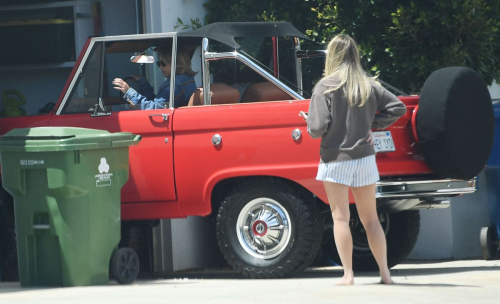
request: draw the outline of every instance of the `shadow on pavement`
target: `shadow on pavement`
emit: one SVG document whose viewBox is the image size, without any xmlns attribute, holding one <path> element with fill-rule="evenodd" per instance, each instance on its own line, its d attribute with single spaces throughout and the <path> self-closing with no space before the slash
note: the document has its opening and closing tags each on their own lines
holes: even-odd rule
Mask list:
<svg viewBox="0 0 500 304">
<path fill-rule="evenodd" d="M 392 269 L 391 272 L 397 283 L 389 286 L 418 287 L 480 287 L 471 285 L 460 285 L 440 283 L 402 283 L 402 277 L 414 277 L 436 275 L 461 273 L 472 272 L 479 272 L 500 271 L 499 264 L 479 266 L 456 266 L 448 267 L 447 262 L 440 265 L 428 263 L 422 264 L 414 264 L 410 263 L 401 265 L 396 269 Z M 199 283 L 203 280 L 248 280 L 229 268 L 205 268 L 166 273 L 144 273 L 140 275 L 136 283 L 140 285 L 167 284 L 171 285 L 194 284 Z M 341 278 L 343 274 L 343 269 L 337 265 L 331 267 L 309 268 L 304 272 L 292 278 L 282 279 L 282 280 L 313 279 L 323 279 Z M 50 287 L 28 288 L 21 288 L 18 282 L 0 282 L 0 294 L 4 293 L 23 292 L 32 290 L 55 289 Z M 378 272 L 356 272 L 357 277 L 379 278 Z M 121 286 L 111 279 L 109 284 L 102 287 L 113 286 Z M 383 285 L 381 284 L 365 284 L 368 285 Z"/>
<path fill-rule="evenodd" d="M 216 280 L 237 279 L 246 280 L 234 271 L 229 269 L 210 269 L 196 269 L 172 273 L 154 274 L 145 274 L 140 277 L 144 280 L 157 280 L 180 279 L 184 278 L 193 279 Z M 397 277 L 406 276 L 421 276 L 460 273 L 481 271 L 500 271 L 500 266 L 492 265 L 493 266 L 446 267 L 446 265 L 434 267 L 423 267 L 417 266 L 413 269 L 411 264 L 405 264 L 403 269 L 391 269 L 392 275 Z M 331 278 L 342 277 L 343 273 L 342 267 L 333 267 L 309 268 L 304 272 L 288 279 L 306 279 Z M 356 272 L 356 276 L 369 277 L 379 277 L 378 272 Z"/>
<path fill-rule="evenodd" d="M 426 287 L 440 287 L 438 288 L 447 287 L 465 287 L 476 288 L 480 288 L 480 286 L 470 285 L 447 284 L 441 283 L 404 283 L 396 282 L 395 284 L 389 285 L 387 286 L 394 287 L 421 287 L 419 288 Z M 382 284 L 376 283 L 374 284 L 365 284 L 368 285 L 373 285 L 377 286 L 384 285 Z"/>
<path fill-rule="evenodd" d="M 0 294 L 5 293 L 24 292 L 34 290 L 52 289 L 54 287 L 37 287 L 21 288 L 19 282 L 1 282 L 0 285 Z M 61 287 L 56 287 L 59 288 L 63 288 Z"/>
</svg>

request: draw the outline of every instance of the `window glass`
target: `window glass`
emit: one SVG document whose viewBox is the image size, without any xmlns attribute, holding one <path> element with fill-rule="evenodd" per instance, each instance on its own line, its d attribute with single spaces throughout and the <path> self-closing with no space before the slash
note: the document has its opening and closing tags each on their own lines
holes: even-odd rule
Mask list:
<svg viewBox="0 0 500 304">
<path fill-rule="evenodd" d="M 304 92 L 303 97 L 310 98 L 315 85 L 322 77 L 323 72 L 324 68 L 325 58 L 323 57 L 314 57 L 310 58 L 305 58 L 301 60 L 302 69 L 302 73 L 303 89 Z"/>
<path fill-rule="evenodd" d="M 303 85 L 304 97 L 309 98 L 311 97 L 314 87 L 319 80 L 323 77 L 324 67 L 326 55 L 323 56 L 304 58 L 301 59 L 302 83 Z M 302 40 L 300 46 L 301 50 L 305 51 L 309 51 L 324 50 L 324 46 L 312 41 Z"/>
<path fill-rule="evenodd" d="M 274 84 L 270 82 L 258 73 L 238 60 L 236 59 L 223 59 L 210 62 L 211 77 L 213 82 L 211 86 L 212 95 L 211 99 L 213 104 L 241 103 L 289 100 L 294 99 Z M 272 71 L 268 71 L 272 76 Z M 224 98 L 218 97 L 223 95 Z"/>
<path fill-rule="evenodd" d="M 91 52 L 90 56 L 80 74 L 79 74 L 70 96 L 62 112 L 64 114 L 69 114 L 93 112 L 94 106 L 98 103 L 98 99 L 100 95 L 100 81 L 103 43 L 96 43 Z"/>
<path fill-rule="evenodd" d="M 163 47 L 162 56 L 166 57 L 163 61 L 171 60 L 172 38 L 163 38 L 159 39 L 133 40 L 100 42 L 95 44 L 90 56 L 77 80 L 62 114 L 91 113 L 101 97 L 107 112 L 124 111 L 141 109 L 141 103 L 147 104 L 149 102 L 153 103 L 157 100 L 162 100 L 162 106 L 168 107 L 170 95 L 170 81 L 169 74 L 163 72 L 158 65 L 159 58 L 158 54 L 159 46 Z M 140 95 L 135 95 L 140 102 L 135 105 L 128 100 L 124 98 L 124 92 L 117 90 L 112 82 L 115 78 L 119 78 L 127 82 L 128 86 L 133 89 L 129 93 L 134 91 Z M 144 60 L 149 55 L 147 62 L 137 63 L 131 59 L 135 56 L 141 56 Z"/>
<path fill-rule="evenodd" d="M 278 79 L 285 85 L 306 98 L 310 97 L 313 88 L 315 84 L 321 77 L 324 59 L 320 58 L 302 59 L 303 91 L 298 88 L 297 81 L 295 55 L 295 49 L 292 38 L 288 37 L 278 37 L 276 46 L 271 37 L 245 37 L 234 39 L 242 47 L 237 51 L 246 56 L 253 58 L 257 64 L 271 75 Z M 254 84 L 267 81 L 250 68 L 236 60 L 224 59 L 226 60 L 210 61 L 210 71 L 212 75 L 213 82 L 222 82 L 230 85 L 238 89 L 242 98 L 248 86 Z M 259 98 L 254 97 L 255 101 L 263 101 L 292 99 L 291 97 L 282 94 L 278 94 L 281 90 L 275 86 L 277 91 L 273 94 L 269 91 L 267 96 L 262 96 Z M 217 52 L 232 51 L 228 46 L 215 43 L 211 44 L 211 50 Z M 275 90 L 267 84 L 263 87 L 259 87 L 260 92 L 263 88 Z M 278 62 L 274 63 L 273 54 L 277 52 Z M 315 44 L 312 49 L 322 48 Z"/>
</svg>

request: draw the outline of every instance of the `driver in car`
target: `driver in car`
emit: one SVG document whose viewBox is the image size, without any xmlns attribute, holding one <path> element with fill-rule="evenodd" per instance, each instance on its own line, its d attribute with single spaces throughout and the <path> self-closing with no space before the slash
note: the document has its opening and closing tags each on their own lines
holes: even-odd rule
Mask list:
<svg viewBox="0 0 500 304">
<path fill-rule="evenodd" d="M 169 106 L 170 91 L 171 63 L 172 58 L 171 53 L 171 48 L 166 46 L 160 46 L 155 49 L 158 54 L 158 60 L 156 63 L 162 72 L 166 79 L 160 86 L 157 96 L 154 93 L 154 89 L 145 78 L 138 75 L 132 75 L 132 78 L 139 83 L 139 90 L 137 91 L 129 86 L 126 81 L 120 78 L 115 78 L 112 82 L 114 89 L 118 90 L 125 94 L 123 97 L 136 108 L 139 104 L 142 110 L 159 109 L 163 109 Z M 175 84 L 174 95 L 174 108 L 186 106 L 191 96 L 197 88 L 194 78 L 197 72 L 194 72 L 191 67 L 191 61 L 188 52 L 182 49 L 178 49 L 177 55 Z"/>
</svg>

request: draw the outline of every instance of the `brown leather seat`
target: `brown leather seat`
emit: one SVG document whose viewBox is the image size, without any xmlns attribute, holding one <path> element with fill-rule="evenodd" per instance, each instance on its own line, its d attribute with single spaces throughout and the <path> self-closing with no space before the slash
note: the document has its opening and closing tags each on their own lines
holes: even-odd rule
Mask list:
<svg viewBox="0 0 500 304">
<path fill-rule="evenodd" d="M 238 103 L 240 95 L 238 91 L 234 88 L 230 86 L 223 83 L 214 83 L 210 85 L 211 91 L 211 105 L 218 104 L 223 104 Z M 203 88 L 197 88 L 191 97 L 189 101 L 188 106 L 196 106 L 203 105 Z"/>
<path fill-rule="evenodd" d="M 289 100 L 292 98 L 288 94 L 283 91 L 270 82 L 266 81 L 266 82 L 255 83 L 247 87 L 241 99 L 240 103 L 251 102 L 274 101 L 285 100 Z"/>
</svg>

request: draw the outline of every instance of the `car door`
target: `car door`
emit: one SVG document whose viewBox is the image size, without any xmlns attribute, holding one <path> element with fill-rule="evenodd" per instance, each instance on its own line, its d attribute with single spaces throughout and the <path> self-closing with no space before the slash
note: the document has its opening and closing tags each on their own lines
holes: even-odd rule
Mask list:
<svg viewBox="0 0 500 304">
<path fill-rule="evenodd" d="M 129 132 L 141 135 L 142 139 L 139 145 L 130 147 L 130 172 L 129 179 L 122 190 L 122 203 L 162 202 L 175 201 L 176 197 L 173 162 L 172 109 L 142 110 L 132 109 L 120 95 L 118 91 L 112 89 L 111 81 L 106 75 L 114 77 L 124 77 L 122 73 L 131 72 L 123 69 L 117 71 L 108 65 L 114 61 L 108 60 L 107 50 L 109 49 L 105 43 L 97 39 L 92 42 L 80 68 L 71 82 L 58 110 L 49 121 L 49 126 L 68 126 L 107 130 L 111 132 Z M 100 109 L 98 104 L 100 96 L 107 110 Z M 120 62 L 119 67 L 123 67 L 126 63 Z M 127 62 L 129 57 L 121 56 Z M 120 75 L 113 75 L 116 71 Z"/>
</svg>

